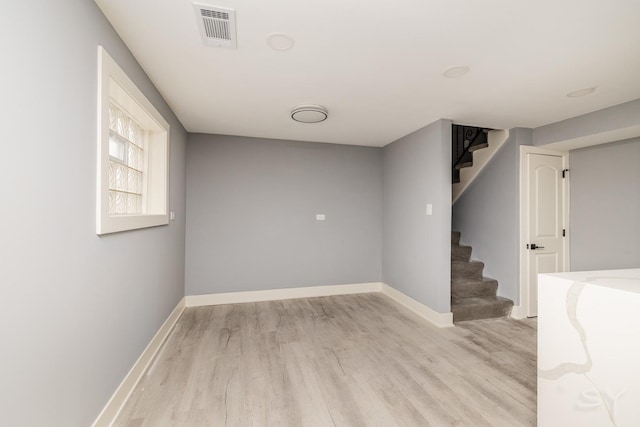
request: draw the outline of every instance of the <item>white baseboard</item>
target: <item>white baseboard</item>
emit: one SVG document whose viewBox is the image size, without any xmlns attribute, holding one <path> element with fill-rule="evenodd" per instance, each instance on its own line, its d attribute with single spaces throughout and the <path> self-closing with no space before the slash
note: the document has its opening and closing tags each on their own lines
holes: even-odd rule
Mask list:
<svg viewBox="0 0 640 427">
<path fill-rule="evenodd" d="M 382 282 L 381 290 L 383 293 L 431 323 L 438 327 L 453 327 L 453 315 L 451 312 L 447 313 L 440 313 L 421 303 L 415 300 L 401 292 L 383 283 Z"/>
<path fill-rule="evenodd" d="M 514 305 L 512 308 L 511 312 L 510 317 L 514 319 L 522 319 L 526 318 L 526 314 L 523 306 L 519 305 Z"/>
<path fill-rule="evenodd" d="M 428 321 L 438 327 L 448 327 L 453 326 L 453 313 L 439 313 L 393 288 L 380 282 L 319 286 L 252 291 L 196 295 L 185 296 L 186 307 L 193 307 L 256 302 L 327 296 L 381 292 Z"/>
<path fill-rule="evenodd" d="M 160 328 L 114 393 L 111 398 L 93 423 L 91 427 L 108 427 L 114 422 L 124 404 L 127 400 L 142 377 L 155 356 L 173 328 L 185 308 L 185 297 L 178 304 Z"/>
<path fill-rule="evenodd" d="M 380 292 L 383 284 L 379 282 L 366 283 L 335 285 L 303 287 L 241 292 L 233 292 L 213 294 L 193 295 L 189 295 L 185 297 L 186 307 L 192 307 L 255 302 L 326 296 L 354 294 L 376 292 Z"/>
</svg>

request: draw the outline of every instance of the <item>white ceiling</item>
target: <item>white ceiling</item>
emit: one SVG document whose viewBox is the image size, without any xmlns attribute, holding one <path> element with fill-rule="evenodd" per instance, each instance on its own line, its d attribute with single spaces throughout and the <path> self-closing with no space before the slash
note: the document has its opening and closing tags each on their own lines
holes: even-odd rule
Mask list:
<svg viewBox="0 0 640 427">
<path fill-rule="evenodd" d="M 438 119 L 447 118 L 454 122 L 495 128 L 536 127 L 632 100 L 640 97 L 640 1 L 636 0 L 401 0 L 391 1 L 371 0 L 200 0 L 206 4 L 236 9 L 238 50 L 207 47 L 201 41 L 192 4 L 190 0 L 95 0 L 189 132 L 197 132 L 375 146 L 383 146 Z M 290 119 L 290 109 L 300 104 L 321 104 L 329 110 L 329 120 L 318 124 L 301 124 Z M 295 38 L 295 46 L 290 51 L 275 51 L 266 44 L 267 35 L 278 32 Z M 471 72 L 457 79 L 443 78 L 442 71 L 459 64 L 471 67 Z M 569 91 L 596 86 L 596 92 L 583 98 L 567 98 Z"/>
</svg>

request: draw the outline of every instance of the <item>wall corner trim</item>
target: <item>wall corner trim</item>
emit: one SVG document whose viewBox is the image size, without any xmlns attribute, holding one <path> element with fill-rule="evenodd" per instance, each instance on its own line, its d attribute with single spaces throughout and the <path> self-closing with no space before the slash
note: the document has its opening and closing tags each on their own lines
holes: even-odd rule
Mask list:
<svg viewBox="0 0 640 427">
<path fill-rule="evenodd" d="M 440 313 L 421 303 L 386 284 L 382 283 L 381 290 L 384 294 L 413 312 L 436 326 L 441 328 L 454 326 L 453 321 L 453 315 L 451 312 L 447 313 Z"/>
<path fill-rule="evenodd" d="M 156 355 L 171 332 L 186 307 L 185 299 L 183 297 L 159 329 L 133 366 L 127 374 L 103 409 L 92 425 L 92 427 L 108 427 L 112 425 L 124 405 L 154 359 Z"/>
<path fill-rule="evenodd" d="M 524 307 L 521 305 L 514 305 L 511 312 L 510 317 L 517 320 L 525 319 L 527 317 L 525 313 Z"/>
</svg>

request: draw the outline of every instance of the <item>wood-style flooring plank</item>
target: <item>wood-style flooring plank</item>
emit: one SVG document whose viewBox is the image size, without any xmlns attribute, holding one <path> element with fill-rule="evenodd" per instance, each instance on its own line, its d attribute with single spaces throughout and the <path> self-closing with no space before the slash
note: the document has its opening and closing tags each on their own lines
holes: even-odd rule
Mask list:
<svg viewBox="0 0 640 427">
<path fill-rule="evenodd" d="M 181 426 L 313 427 L 336 426 L 345 427 L 466 426 L 534 426 L 536 422 L 536 320 L 493 319 L 460 323 L 455 328 L 438 329 L 382 294 L 364 294 L 191 308 L 185 310 L 145 376 L 139 383 L 114 424 L 118 427 Z"/>
</svg>

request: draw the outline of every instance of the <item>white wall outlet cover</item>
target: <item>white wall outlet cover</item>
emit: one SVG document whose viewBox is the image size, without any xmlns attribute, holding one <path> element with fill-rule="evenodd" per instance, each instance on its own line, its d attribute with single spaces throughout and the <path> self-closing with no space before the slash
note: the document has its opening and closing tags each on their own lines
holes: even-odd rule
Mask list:
<svg viewBox="0 0 640 427">
<path fill-rule="evenodd" d="M 325 219 L 325 214 L 317 214 L 316 216 L 316 220 L 319 221 L 324 221 Z"/>
<path fill-rule="evenodd" d="M 176 212 L 172 211 L 170 213 L 170 219 L 171 221 L 175 220 L 175 213 Z"/>
<path fill-rule="evenodd" d="M 432 215 L 433 210 L 432 203 L 431 205 L 430 203 L 426 205 L 426 215 Z"/>
</svg>

